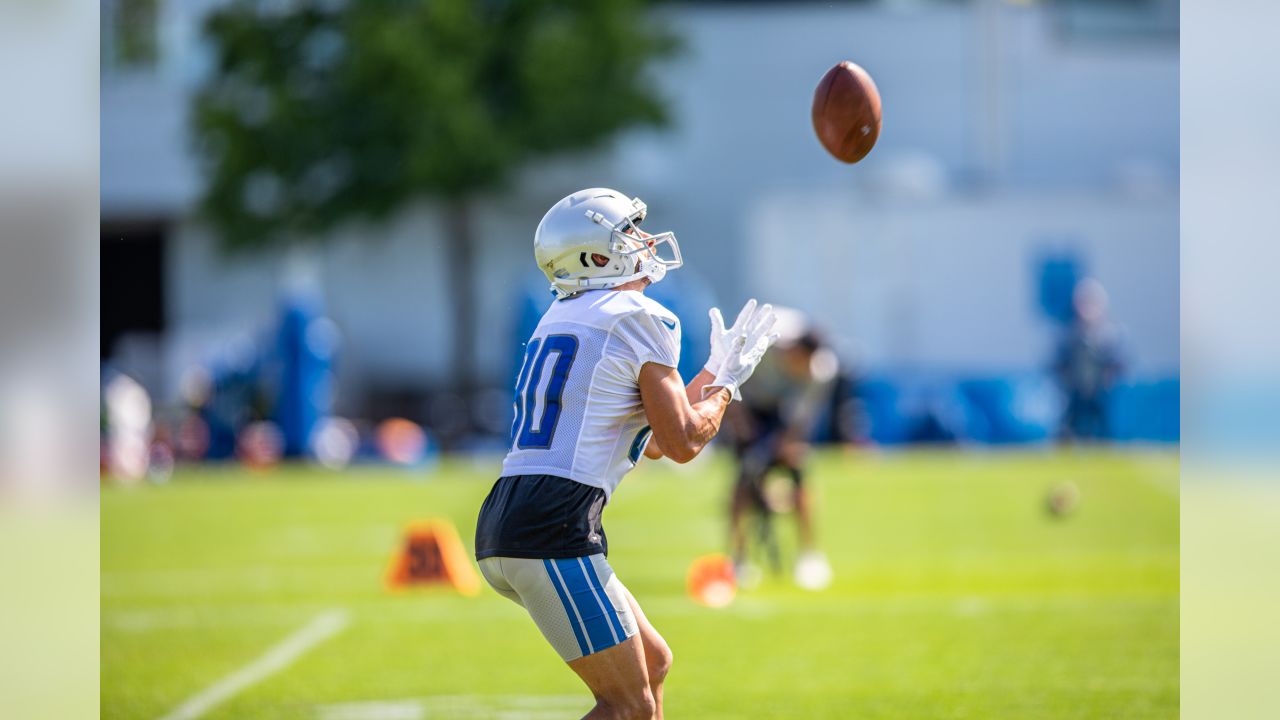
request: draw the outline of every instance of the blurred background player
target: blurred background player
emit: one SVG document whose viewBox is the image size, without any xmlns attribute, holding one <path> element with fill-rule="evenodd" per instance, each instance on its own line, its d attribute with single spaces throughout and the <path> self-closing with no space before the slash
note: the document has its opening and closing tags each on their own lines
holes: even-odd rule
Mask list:
<svg viewBox="0 0 1280 720">
<path fill-rule="evenodd" d="M 751 561 L 749 549 L 750 520 L 755 519 L 755 533 L 775 572 L 782 567 L 771 521 L 773 513 L 788 506 L 794 510 L 798 531 L 799 551 L 793 572 L 798 585 L 815 590 L 828 586 L 832 572 L 824 554 L 817 547 L 813 518 L 813 496 L 805 484 L 806 462 L 815 425 L 831 405 L 840 370 L 837 357 L 805 315 L 793 309 L 776 307 L 778 343 L 765 355 L 754 376 L 754 382 L 742 390 L 743 402 L 731 404 L 724 423 L 735 450 L 737 469 L 730 505 L 731 550 L 740 585 L 751 586 L 759 581 L 760 571 Z M 790 479 L 789 492 L 779 493 L 766 492 L 766 482 L 774 470 Z"/>
<path fill-rule="evenodd" d="M 1053 365 L 1053 370 L 1065 396 L 1066 404 L 1059 435 L 1062 441 L 1096 441 L 1110 438 L 1111 432 L 1108 403 L 1110 393 L 1123 369 L 1120 331 L 1108 318 L 1108 297 L 1105 288 L 1094 278 L 1083 278 L 1075 287 L 1072 297 L 1073 319 L 1059 343 Z"/>
</svg>

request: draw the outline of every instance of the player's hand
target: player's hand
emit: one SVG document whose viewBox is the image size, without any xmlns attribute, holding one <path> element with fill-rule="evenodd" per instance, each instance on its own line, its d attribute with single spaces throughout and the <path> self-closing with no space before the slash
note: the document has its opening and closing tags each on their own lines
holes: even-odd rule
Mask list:
<svg viewBox="0 0 1280 720">
<path fill-rule="evenodd" d="M 729 350 L 714 380 L 708 384 L 708 388 L 722 387 L 729 390 L 733 399 L 741 399 L 739 388 L 750 377 L 768 349 L 776 342 L 779 336 L 771 331 L 777 319 L 770 305 L 764 305 L 747 320 L 744 332 L 733 336 Z"/>
<path fill-rule="evenodd" d="M 720 309 L 716 306 L 709 310 L 709 314 L 711 325 L 709 357 L 704 367 L 709 372 L 714 375 L 718 373 L 722 364 L 729 353 L 735 336 L 744 333 L 753 316 L 757 311 L 757 301 L 753 298 L 745 303 L 731 328 L 726 329 Z"/>
</svg>

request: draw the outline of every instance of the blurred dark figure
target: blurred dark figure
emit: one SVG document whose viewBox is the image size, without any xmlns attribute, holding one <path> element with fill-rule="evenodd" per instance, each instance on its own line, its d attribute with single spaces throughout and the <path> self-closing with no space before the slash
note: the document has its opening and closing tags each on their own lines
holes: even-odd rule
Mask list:
<svg viewBox="0 0 1280 720">
<path fill-rule="evenodd" d="M 1123 368 L 1118 330 L 1107 318 L 1108 297 L 1104 288 L 1096 279 L 1084 278 L 1076 286 L 1073 293 L 1074 316 L 1057 349 L 1053 369 L 1066 397 L 1066 406 L 1059 435 L 1063 442 L 1102 440 L 1109 437 L 1108 396 Z"/>
<path fill-rule="evenodd" d="M 760 571 L 750 563 L 748 552 L 748 520 L 754 516 L 758 521 L 756 535 L 769 555 L 775 572 L 781 568 L 771 524 L 772 513 L 790 506 L 797 517 L 800 553 L 794 569 L 797 584 L 810 589 L 820 589 L 829 585 L 832 573 L 824 555 L 817 548 L 813 524 L 813 500 L 805 485 L 805 467 L 815 424 L 831 408 L 839 370 L 837 356 L 800 312 L 784 308 L 774 308 L 779 318 L 775 330 L 781 336 L 759 365 L 750 385 L 742 388 L 742 401 L 730 405 L 724 425 L 734 446 L 738 467 L 730 508 L 731 549 L 740 584 L 749 586 L 758 581 Z M 790 479 L 789 498 L 767 492 L 766 479 L 775 469 Z"/>
</svg>

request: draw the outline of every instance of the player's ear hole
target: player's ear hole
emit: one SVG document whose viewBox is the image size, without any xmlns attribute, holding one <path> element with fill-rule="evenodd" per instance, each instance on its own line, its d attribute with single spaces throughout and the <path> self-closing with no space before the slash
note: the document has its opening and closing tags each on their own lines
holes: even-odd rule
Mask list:
<svg viewBox="0 0 1280 720">
<path fill-rule="evenodd" d="M 592 262 L 598 267 L 604 267 L 609 264 L 610 260 L 608 257 L 594 252 L 591 256 Z"/>
</svg>

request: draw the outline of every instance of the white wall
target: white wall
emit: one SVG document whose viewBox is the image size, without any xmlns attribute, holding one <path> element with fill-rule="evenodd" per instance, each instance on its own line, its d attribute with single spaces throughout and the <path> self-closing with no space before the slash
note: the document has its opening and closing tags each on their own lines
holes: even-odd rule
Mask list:
<svg viewBox="0 0 1280 720">
<path fill-rule="evenodd" d="M 800 194 L 779 192 L 754 210 L 750 250 L 760 260 L 751 266 L 749 284 L 763 296 L 804 309 L 857 351 L 860 360 L 872 367 L 907 367 L 984 372 L 1045 367 L 1052 347 L 1051 325 L 1038 308 L 1038 257 L 1045 251 L 1073 247 L 1086 261 L 1086 270 L 1108 287 L 1113 318 L 1126 327 L 1134 371 L 1142 373 L 1176 373 L 1178 364 L 1178 218 L 1176 201 L 1169 199 L 1119 199 L 1102 195 L 1000 196 L 889 204 L 868 203 L 838 192 Z"/>
</svg>

